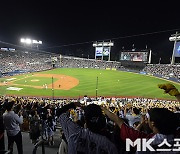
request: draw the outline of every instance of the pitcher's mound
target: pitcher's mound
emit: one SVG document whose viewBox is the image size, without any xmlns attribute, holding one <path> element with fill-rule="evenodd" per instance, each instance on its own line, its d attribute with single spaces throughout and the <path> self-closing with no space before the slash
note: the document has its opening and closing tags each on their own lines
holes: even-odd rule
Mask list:
<svg viewBox="0 0 180 154">
<path fill-rule="evenodd" d="M 53 83 L 53 88 L 55 89 L 68 90 L 78 85 L 79 84 L 79 80 L 71 76 L 64 75 L 54 74 L 36 74 L 33 76 L 42 77 L 49 77 L 53 78 L 51 77 L 58 79 L 58 80 Z M 52 88 L 52 84 L 50 84 L 49 83 L 48 88 Z"/>
</svg>

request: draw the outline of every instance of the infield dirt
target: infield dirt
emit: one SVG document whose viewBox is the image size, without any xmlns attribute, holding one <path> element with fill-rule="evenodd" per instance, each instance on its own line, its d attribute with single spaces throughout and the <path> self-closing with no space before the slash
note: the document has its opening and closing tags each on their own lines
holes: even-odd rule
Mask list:
<svg viewBox="0 0 180 154">
<path fill-rule="evenodd" d="M 48 83 L 47 88 L 51 88 L 54 87 L 52 88 L 59 90 L 57 89 L 62 90 L 68 90 L 78 85 L 79 84 L 79 80 L 73 77 L 65 75 L 53 74 L 35 74 L 32 76 L 37 77 L 43 77 L 52 78 L 52 77 L 57 79 L 59 79 L 54 82 L 53 81 L 53 85 Z M 14 82 L 18 80 L 14 80 L 12 81 L 7 82 L 3 83 L 0 83 L 0 86 L 6 85 L 19 86 L 17 85 L 21 86 L 20 85 L 22 86 L 31 87 L 39 89 L 45 88 L 42 86 L 44 85 L 40 86 L 29 85 L 23 84 L 15 84 Z M 26 79 L 29 77 L 25 77 Z M 20 81 L 22 79 L 21 77 Z"/>
</svg>

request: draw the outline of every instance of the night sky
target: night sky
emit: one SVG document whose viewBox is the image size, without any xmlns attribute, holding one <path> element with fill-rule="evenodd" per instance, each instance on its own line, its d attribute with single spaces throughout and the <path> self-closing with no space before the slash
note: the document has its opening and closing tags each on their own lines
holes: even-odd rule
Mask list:
<svg viewBox="0 0 180 154">
<path fill-rule="evenodd" d="M 1 2 L 0 13 L 0 41 L 20 45 L 20 37 L 29 37 L 33 39 L 42 40 L 43 44 L 39 49 L 51 52 L 55 52 L 68 55 L 72 55 L 82 57 L 86 57 L 90 54 L 90 58 L 94 58 L 94 49 L 92 46 L 92 41 L 99 41 L 111 39 L 114 43 L 115 47 L 112 47 L 112 60 L 117 60 L 118 55 L 123 46 L 126 49 L 131 49 L 133 43 L 136 49 L 145 49 L 146 45 L 153 50 L 153 63 L 158 63 L 160 56 L 162 63 L 169 63 L 173 48 L 173 42 L 169 42 L 169 36 L 175 33 L 176 29 L 180 29 L 180 16 L 178 4 L 172 1 L 170 2 L 166 1 L 153 3 L 147 1 L 141 2 L 125 1 L 127 2 L 115 1 L 103 1 L 99 0 L 93 1 L 52 1 L 54 0 L 46 1 L 9 1 Z M 149 35 L 143 35 L 132 37 L 125 37 L 136 35 L 157 32 L 161 31 L 166 31 L 166 32 L 156 33 Z M 0 43 L 1 47 L 8 47 L 7 45 Z M 165 30 L 173 30 L 171 31 L 167 31 Z M 81 44 L 75 44 L 77 43 L 83 43 Z"/>
</svg>

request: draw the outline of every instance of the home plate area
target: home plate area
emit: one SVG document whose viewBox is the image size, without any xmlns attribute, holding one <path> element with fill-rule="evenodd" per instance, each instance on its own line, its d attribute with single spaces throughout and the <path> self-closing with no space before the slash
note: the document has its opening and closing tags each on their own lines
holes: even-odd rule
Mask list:
<svg viewBox="0 0 180 154">
<path fill-rule="evenodd" d="M 12 87 L 8 87 L 7 90 L 19 91 L 23 89 L 24 88 Z"/>
</svg>

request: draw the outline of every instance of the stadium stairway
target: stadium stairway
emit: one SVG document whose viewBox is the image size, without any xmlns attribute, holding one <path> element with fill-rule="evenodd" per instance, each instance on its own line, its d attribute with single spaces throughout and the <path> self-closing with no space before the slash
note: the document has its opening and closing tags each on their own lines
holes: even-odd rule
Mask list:
<svg viewBox="0 0 180 154">
<path fill-rule="evenodd" d="M 59 146 L 61 141 L 61 136 L 60 131 L 61 130 L 57 129 L 54 135 L 54 145 L 52 146 L 45 145 L 45 153 L 48 154 L 57 154 Z M 22 132 L 23 140 L 23 153 L 28 154 L 32 154 L 34 147 L 34 146 L 31 142 L 30 138 L 29 137 L 29 133 L 27 132 Z M 18 154 L 16 144 L 14 144 L 13 150 L 13 154 Z M 42 149 L 40 145 L 37 149 L 36 154 L 40 154 L 42 153 Z M 5 132 L 5 150 L 7 150 L 7 137 Z"/>
</svg>

